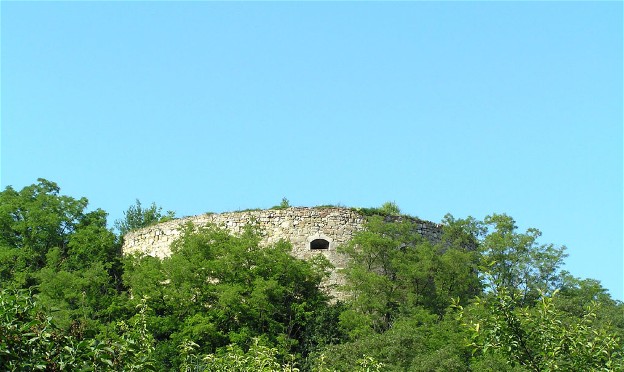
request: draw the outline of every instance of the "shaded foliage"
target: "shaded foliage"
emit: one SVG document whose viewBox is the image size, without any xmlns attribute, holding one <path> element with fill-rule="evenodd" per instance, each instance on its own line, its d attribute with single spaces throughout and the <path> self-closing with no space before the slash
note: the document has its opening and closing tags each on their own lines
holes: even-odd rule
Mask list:
<svg viewBox="0 0 624 372">
<path fill-rule="evenodd" d="M 457 322 L 451 317 L 440 318 L 424 309 L 416 309 L 409 315 L 405 315 L 395 321 L 392 327 L 384 333 L 371 332 L 364 334 L 350 341 L 335 345 L 329 346 L 315 355 L 313 359 L 315 363 L 312 370 L 317 370 L 321 364 L 330 370 L 349 371 L 352 366 L 356 365 L 357 361 L 368 356 L 383 364 L 383 370 L 390 371 L 463 371 L 468 370 L 468 362 L 470 355 L 470 351 L 465 345 L 465 332 L 457 326 Z"/>
<path fill-rule="evenodd" d="M 153 339 L 147 330 L 144 315 L 145 307 L 141 305 L 135 316 L 127 322 L 119 320 L 117 333 L 109 335 L 108 339 L 101 340 L 96 338 L 81 340 L 75 337 L 55 324 L 45 308 L 41 307 L 30 292 L 22 290 L 1 290 L 0 295 L 0 365 L 3 370 L 13 371 L 36 370 L 56 371 L 61 370 L 79 370 L 94 371 L 101 370 L 124 371 L 152 371 L 156 370 L 152 356 L 153 346 Z"/>
</svg>

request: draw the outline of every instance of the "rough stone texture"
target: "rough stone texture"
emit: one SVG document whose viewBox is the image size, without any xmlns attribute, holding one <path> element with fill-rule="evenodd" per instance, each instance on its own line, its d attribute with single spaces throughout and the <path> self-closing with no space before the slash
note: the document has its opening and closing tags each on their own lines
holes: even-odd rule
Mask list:
<svg viewBox="0 0 624 372">
<path fill-rule="evenodd" d="M 318 254 L 324 255 L 335 267 L 331 274 L 328 284 L 330 289 L 334 285 L 343 283 L 339 270 L 345 267 L 347 261 L 346 257 L 336 251 L 337 247 L 349 241 L 356 232 L 362 230 L 366 218 L 350 208 L 320 207 L 318 208 L 290 208 L 278 210 L 263 210 L 200 215 L 173 220 L 131 232 L 124 236 L 123 253 L 128 254 L 138 252 L 152 256 L 162 258 L 169 256 L 171 243 L 179 237 L 181 227 L 190 221 L 197 226 L 212 224 L 226 228 L 234 234 L 240 234 L 244 226 L 255 221 L 259 224 L 264 237 L 261 244 L 270 245 L 282 239 L 289 241 L 293 246 L 292 255 L 298 258 L 305 259 Z M 438 241 L 441 233 L 441 225 L 415 219 L 418 232 L 429 240 Z M 329 242 L 329 249 L 310 249 L 310 241 L 321 238 Z M 332 290 L 335 296 L 342 297 L 342 293 Z"/>
</svg>

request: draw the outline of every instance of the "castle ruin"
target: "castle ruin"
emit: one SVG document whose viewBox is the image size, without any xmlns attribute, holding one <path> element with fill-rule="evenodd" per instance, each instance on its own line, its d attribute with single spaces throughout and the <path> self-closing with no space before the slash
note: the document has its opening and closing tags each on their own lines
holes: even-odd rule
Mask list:
<svg viewBox="0 0 624 372">
<path fill-rule="evenodd" d="M 240 234 L 248 223 L 256 223 L 263 234 L 261 244 L 270 245 L 282 239 L 292 243 L 292 255 L 303 260 L 319 254 L 325 256 L 334 267 L 327 284 L 331 285 L 344 283 L 338 271 L 346 266 L 347 257 L 337 251 L 337 247 L 346 243 L 359 231 L 363 230 L 366 217 L 351 208 L 327 207 L 306 208 L 300 207 L 283 209 L 259 210 L 213 214 L 207 214 L 183 218 L 165 222 L 130 232 L 125 235 L 122 250 L 123 254 L 141 253 L 160 258 L 168 257 L 171 253 L 170 246 L 181 234 L 181 228 L 189 222 L 199 227 L 211 224 L 224 228 L 235 234 Z M 426 221 L 414 219 L 417 232 L 424 237 L 432 241 L 438 241 L 441 234 L 441 225 Z"/>
</svg>

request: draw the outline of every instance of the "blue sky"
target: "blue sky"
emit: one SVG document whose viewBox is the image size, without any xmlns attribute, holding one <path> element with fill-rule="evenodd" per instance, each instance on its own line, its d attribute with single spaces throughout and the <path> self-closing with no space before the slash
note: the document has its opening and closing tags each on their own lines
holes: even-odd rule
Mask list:
<svg viewBox="0 0 624 372">
<path fill-rule="evenodd" d="M 534 226 L 543 232 L 541 242 L 567 246 L 569 255 L 565 268 L 577 276 L 599 279 L 615 298 L 623 300 L 623 117 L 622 2 L 185 2 L 2 2 L 1 7 L 1 186 L 25 187 L 41 177 L 57 182 L 65 195 L 88 197 L 91 208 L 104 208 L 113 222 L 137 199 L 176 211 L 178 216 L 275 206 L 286 196 L 294 206 L 337 204 L 349 206 L 376 206 L 394 200 L 404 212 L 437 222 L 447 213 L 460 217 L 505 213 L 514 217 L 522 230 Z"/>
</svg>

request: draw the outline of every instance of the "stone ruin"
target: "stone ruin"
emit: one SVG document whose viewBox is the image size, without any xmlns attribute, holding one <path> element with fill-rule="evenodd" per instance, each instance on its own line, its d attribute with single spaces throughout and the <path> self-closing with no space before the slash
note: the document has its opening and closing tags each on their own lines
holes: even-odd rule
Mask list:
<svg viewBox="0 0 624 372">
<path fill-rule="evenodd" d="M 344 280 L 339 272 L 347 264 L 347 257 L 337 251 L 337 247 L 346 243 L 359 231 L 363 230 L 366 217 L 354 209 L 337 207 L 318 207 L 314 208 L 292 207 L 283 209 L 257 210 L 216 214 L 205 214 L 168 221 L 130 232 L 125 235 L 122 250 L 123 254 L 141 253 L 160 258 L 165 258 L 171 254 L 170 245 L 180 236 L 182 227 L 190 222 L 199 227 L 213 224 L 226 229 L 235 234 L 240 234 L 248 223 L 256 223 L 264 235 L 261 244 L 270 245 L 282 239 L 292 243 L 292 256 L 302 259 L 307 259 L 315 255 L 324 255 L 334 267 L 327 284 L 334 296 L 342 297 L 341 293 L 335 290 L 336 285 L 343 284 Z M 441 225 L 413 218 L 418 233 L 431 241 L 439 241 L 441 234 Z M 392 217 L 396 219 L 410 217 Z"/>
</svg>

